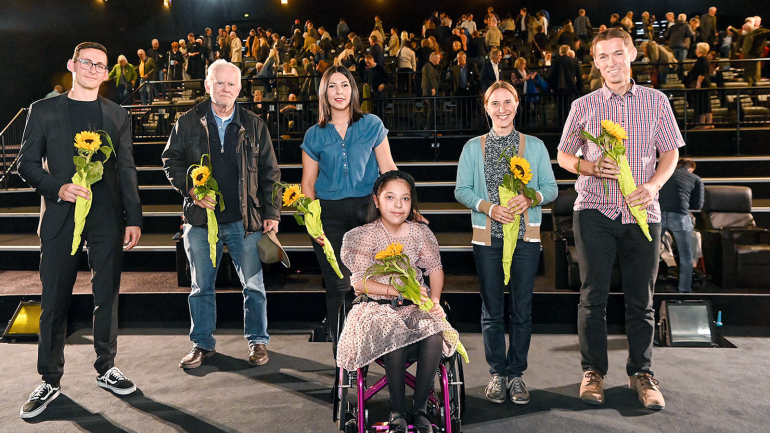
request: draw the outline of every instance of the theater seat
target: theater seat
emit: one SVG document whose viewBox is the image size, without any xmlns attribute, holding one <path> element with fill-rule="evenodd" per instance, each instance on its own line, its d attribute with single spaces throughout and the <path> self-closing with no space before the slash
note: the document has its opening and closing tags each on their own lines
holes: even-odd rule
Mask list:
<svg viewBox="0 0 770 433">
<path fill-rule="evenodd" d="M 711 273 L 715 281 L 721 283 L 723 289 L 728 290 L 736 287 L 747 288 L 770 288 L 770 234 L 767 229 L 758 228 L 751 213 L 752 199 L 752 192 L 750 188 L 737 186 L 708 186 L 705 190 L 705 200 L 702 214 L 704 230 L 703 235 L 703 251 L 707 272 Z"/>
<path fill-rule="evenodd" d="M 543 251 L 543 263 L 546 279 L 556 290 L 579 290 L 581 286 L 579 270 L 580 257 L 577 252 L 573 228 L 573 207 L 578 194 L 575 190 L 571 188 L 566 190 L 560 190 L 556 199 L 553 203 L 551 213 L 553 231 L 540 233 Z M 613 268 L 611 280 L 611 290 L 621 290 L 620 270 L 616 259 Z"/>
</svg>

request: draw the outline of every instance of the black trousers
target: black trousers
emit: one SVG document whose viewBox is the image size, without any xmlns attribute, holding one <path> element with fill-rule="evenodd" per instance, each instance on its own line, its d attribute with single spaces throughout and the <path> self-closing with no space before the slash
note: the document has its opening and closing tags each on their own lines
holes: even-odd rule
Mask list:
<svg viewBox="0 0 770 433">
<path fill-rule="evenodd" d="M 620 215 L 613 221 L 597 210 L 574 211 L 574 226 L 576 246 L 580 262 L 581 292 L 578 313 L 578 329 L 583 370 L 595 370 L 606 376 L 608 368 L 606 309 L 613 263 L 617 254 L 620 266 L 625 306 L 626 331 L 629 347 L 629 354 L 626 369 L 629 376 L 639 372 L 652 373 L 651 364 L 654 328 L 653 292 L 658 269 L 660 236 L 660 223 L 649 224 L 652 241 L 648 241 L 637 224 L 622 224 Z"/>
<path fill-rule="evenodd" d="M 40 320 L 40 334 L 38 346 L 38 372 L 46 382 L 58 384 L 63 374 L 67 316 L 81 254 L 70 255 L 73 240 L 74 222 L 74 205 L 58 235 L 51 239 L 41 240 L 40 276 L 42 283 L 42 312 Z M 118 297 L 123 260 L 123 225 L 113 217 L 111 212 L 100 212 L 94 205 L 89 214 L 83 232 L 82 239 L 87 241 L 89 266 L 92 272 L 91 282 L 94 299 L 93 328 L 94 347 L 97 357 L 94 367 L 100 375 L 114 366 L 114 359 L 117 351 L 118 307 Z"/>
<path fill-rule="evenodd" d="M 346 297 L 351 291 L 350 272 L 341 260 L 340 255 L 343 237 L 351 229 L 358 227 L 365 222 L 359 218 L 359 208 L 369 204 L 370 196 L 334 200 L 320 200 L 322 211 L 321 216 L 324 232 L 333 248 L 343 279 L 338 277 L 329 263 L 320 245 L 316 241 L 312 242 L 313 248 L 320 266 L 326 287 L 327 321 L 333 342 L 333 348 L 336 358 L 337 320 L 338 309 L 344 302 Z"/>
</svg>

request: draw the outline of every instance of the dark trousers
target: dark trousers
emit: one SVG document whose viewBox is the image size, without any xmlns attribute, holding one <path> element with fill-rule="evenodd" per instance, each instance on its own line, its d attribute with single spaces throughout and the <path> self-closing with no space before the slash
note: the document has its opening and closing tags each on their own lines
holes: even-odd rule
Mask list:
<svg viewBox="0 0 770 433">
<path fill-rule="evenodd" d="M 490 367 L 490 374 L 520 377 L 527 368 L 527 358 L 530 345 L 532 326 L 531 310 L 535 278 L 538 266 L 540 250 L 540 242 L 525 242 L 519 238 L 513 256 L 509 283 L 507 287 L 510 291 L 509 336 L 507 355 L 506 348 L 504 318 L 505 303 L 504 299 L 505 285 L 502 265 L 503 239 L 493 238 L 491 246 L 473 245 L 474 256 L 476 264 L 482 300 L 482 317 L 481 321 L 486 361 Z"/>
<path fill-rule="evenodd" d="M 59 234 L 54 238 L 41 241 L 41 252 L 40 273 L 42 284 L 42 311 L 40 321 L 40 334 L 38 346 L 38 372 L 46 382 L 58 384 L 63 374 L 67 316 L 81 252 L 70 255 L 73 240 L 74 220 L 74 205 Z M 94 300 L 93 327 L 94 346 L 97 357 L 94 367 L 100 375 L 114 366 L 114 360 L 117 350 L 118 322 L 118 297 L 123 260 L 122 243 L 123 239 L 122 224 L 116 223 L 115 218 L 108 218 L 96 209 L 92 208 L 86 222 L 82 237 L 88 243 L 88 256 Z"/>
<path fill-rule="evenodd" d="M 637 224 L 622 224 L 620 215 L 613 221 L 596 210 L 574 211 L 575 241 L 580 264 L 581 294 L 578 309 L 578 328 L 583 370 L 594 370 L 606 376 L 608 370 L 606 309 L 613 263 L 617 254 L 620 267 L 625 306 L 626 331 L 629 347 L 629 354 L 626 369 L 629 376 L 639 372 L 651 373 L 651 363 L 654 327 L 653 292 L 658 269 L 660 237 L 660 223 L 649 224 L 652 241 L 648 241 Z"/>
<path fill-rule="evenodd" d="M 369 204 L 370 196 L 365 197 L 347 198 L 339 200 L 320 200 L 322 210 L 321 216 L 324 232 L 333 248 L 343 279 L 338 277 L 329 263 L 320 245 L 316 242 L 312 241 L 313 248 L 320 266 L 326 287 L 326 297 L 327 321 L 333 342 L 333 348 L 336 357 L 337 332 L 337 316 L 339 308 L 344 302 L 346 297 L 351 291 L 350 272 L 340 259 L 340 255 L 343 237 L 346 232 L 361 225 L 363 221 L 359 219 L 359 207 Z"/>
</svg>

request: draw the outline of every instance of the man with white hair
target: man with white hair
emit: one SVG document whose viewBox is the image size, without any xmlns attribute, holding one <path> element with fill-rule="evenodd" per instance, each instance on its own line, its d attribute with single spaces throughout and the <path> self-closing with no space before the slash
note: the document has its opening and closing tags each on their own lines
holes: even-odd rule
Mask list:
<svg viewBox="0 0 770 433">
<path fill-rule="evenodd" d="M 702 14 L 700 18 L 700 32 L 704 41 L 714 48 L 718 39 L 717 21 L 716 17 L 717 7 L 710 7 L 707 13 Z"/>
<path fill-rule="evenodd" d="M 281 193 L 273 195 L 273 188 L 281 178 L 267 124 L 252 112 L 235 104 L 241 89 L 241 70 L 236 66 L 221 59 L 211 64 L 204 84 L 206 91 L 211 97 L 182 115 L 174 127 L 162 156 L 164 170 L 171 184 L 184 197 L 184 248 L 190 264 L 192 281 L 189 302 L 191 321 L 190 338 L 193 343 L 192 351 L 180 360 L 180 368 L 190 369 L 199 367 L 204 360 L 215 353 L 216 304 L 215 283 L 224 244 L 228 249 L 243 287 L 244 307 L 244 335 L 249 344 L 248 364 L 255 366 L 266 364 L 269 358 L 266 346 L 270 339 L 267 330 L 266 300 L 262 269 L 257 245 L 265 232 L 278 231 L 281 206 Z M 204 154 L 209 154 L 212 177 L 217 181 L 224 205 L 220 207 L 215 199 L 208 197 L 198 199 L 187 172 L 190 166 L 199 162 Z M 214 210 L 218 226 L 218 241 L 216 245 L 216 268 L 212 263 L 208 241 L 207 210 Z"/>
</svg>

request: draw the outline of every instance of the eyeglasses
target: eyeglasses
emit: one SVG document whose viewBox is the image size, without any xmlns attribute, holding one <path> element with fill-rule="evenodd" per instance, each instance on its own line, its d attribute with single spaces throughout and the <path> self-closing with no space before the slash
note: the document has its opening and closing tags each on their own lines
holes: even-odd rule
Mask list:
<svg viewBox="0 0 770 433">
<path fill-rule="evenodd" d="M 98 73 L 103 73 L 107 71 L 108 67 L 105 65 L 98 63 L 93 63 L 92 61 L 85 59 L 73 59 L 80 63 L 80 68 L 87 71 L 94 67 Z"/>
</svg>

